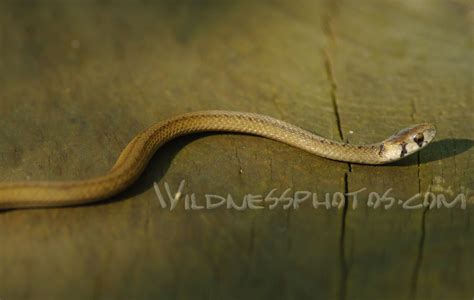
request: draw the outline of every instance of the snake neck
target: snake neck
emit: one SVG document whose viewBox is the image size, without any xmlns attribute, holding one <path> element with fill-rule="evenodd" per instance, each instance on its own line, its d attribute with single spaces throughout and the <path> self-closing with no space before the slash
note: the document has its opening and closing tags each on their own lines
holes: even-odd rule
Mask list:
<svg viewBox="0 0 474 300">
<path fill-rule="evenodd" d="M 208 131 L 241 133 L 259 136 L 278 141 L 329 159 L 348 162 L 366 164 L 379 164 L 386 163 L 387 161 L 382 143 L 366 145 L 354 145 L 330 140 L 291 124 L 268 116 L 250 113 L 233 112 L 223 111 L 205 111 L 185 114 L 158 124 L 154 126 L 141 134 L 147 140 L 153 141 L 151 147 L 156 148 L 175 137 L 196 132 L 204 132 Z"/>
</svg>

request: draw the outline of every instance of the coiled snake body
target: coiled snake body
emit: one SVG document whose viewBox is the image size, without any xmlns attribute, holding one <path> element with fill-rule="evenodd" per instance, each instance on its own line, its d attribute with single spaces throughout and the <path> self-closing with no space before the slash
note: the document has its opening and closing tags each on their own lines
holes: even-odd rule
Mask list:
<svg viewBox="0 0 474 300">
<path fill-rule="evenodd" d="M 0 183 L 0 209 L 6 209 L 40 207 L 53 207 L 85 204 L 108 198 L 122 191 L 132 184 L 141 174 L 157 149 L 165 143 L 179 136 L 199 132 L 215 131 L 244 133 L 260 136 L 282 142 L 320 156 L 334 160 L 364 164 L 383 164 L 398 160 L 417 151 L 427 145 L 434 137 L 436 132 L 433 125 L 425 123 L 407 128 L 379 143 L 367 145 L 355 145 L 328 140 L 291 124 L 263 115 L 241 112 L 219 111 L 205 111 L 190 113 L 175 117 L 161 122 L 147 129 L 135 137 L 125 148 L 110 171 L 105 175 L 95 178 L 75 181 L 55 182 L 22 182 Z"/>
</svg>

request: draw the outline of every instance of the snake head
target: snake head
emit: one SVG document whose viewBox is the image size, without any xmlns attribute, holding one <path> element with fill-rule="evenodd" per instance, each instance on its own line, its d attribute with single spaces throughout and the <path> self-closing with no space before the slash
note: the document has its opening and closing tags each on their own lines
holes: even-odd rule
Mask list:
<svg viewBox="0 0 474 300">
<path fill-rule="evenodd" d="M 431 123 L 422 123 L 404 129 L 393 135 L 382 143 L 380 154 L 388 158 L 392 161 L 395 161 L 412 154 L 423 148 L 433 140 L 436 134 L 436 129 Z"/>
</svg>

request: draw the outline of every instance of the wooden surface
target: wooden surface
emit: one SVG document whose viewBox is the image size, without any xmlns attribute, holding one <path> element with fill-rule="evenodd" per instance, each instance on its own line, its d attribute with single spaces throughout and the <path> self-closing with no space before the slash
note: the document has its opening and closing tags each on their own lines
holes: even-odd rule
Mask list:
<svg viewBox="0 0 474 300">
<path fill-rule="evenodd" d="M 377 167 L 354 165 L 326 160 L 269 140 L 234 134 L 205 134 L 177 139 L 158 151 L 142 178 L 128 191 L 103 204 L 72 208 L 5 211 L 0 213 L 0 299 L 320 299 L 472 299 L 474 270 L 474 214 L 473 83 L 473 6 L 464 0 L 386 1 L 369 0 L 335 1 L 200 1 L 182 0 L 129 4 L 117 1 L 58 2 L 47 1 L 16 4 L 12 1 L 0 4 L 0 181 L 37 179 L 54 180 L 84 178 L 105 173 L 134 135 L 155 122 L 183 112 L 208 109 L 252 111 L 284 119 L 330 138 L 356 143 L 377 141 L 408 125 L 425 120 L 437 124 L 438 140 L 424 151 L 397 164 Z M 320 195 L 360 191 L 358 208 L 314 208 L 308 199 L 299 209 L 225 210 L 185 210 L 182 201 L 175 210 L 161 208 L 152 183 L 156 182 L 162 191 L 166 182 L 175 191 L 184 178 L 184 194 L 194 193 L 201 202 L 205 194 L 232 195 L 238 202 L 247 194 L 267 195 L 271 190 L 311 191 Z M 383 193 L 390 188 L 393 198 L 406 200 L 418 193 L 444 194 L 450 201 L 460 194 L 465 195 L 466 207 L 406 210 L 396 202 L 390 209 L 368 207 L 367 203 L 370 192 Z"/>
</svg>

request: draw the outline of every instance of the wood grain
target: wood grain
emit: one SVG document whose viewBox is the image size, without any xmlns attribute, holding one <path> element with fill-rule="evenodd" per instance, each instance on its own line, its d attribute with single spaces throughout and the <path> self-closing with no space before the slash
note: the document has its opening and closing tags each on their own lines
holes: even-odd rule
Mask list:
<svg viewBox="0 0 474 300">
<path fill-rule="evenodd" d="M 417 156 L 394 165 L 379 167 L 352 165 L 322 159 L 269 140 L 236 134 L 203 134 L 178 139 L 158 151 L 142 179 L 129 190 L 104 204 L 70 208 L 5 211 L 0 213 L 0 299 L 235 299 L 250 298 L 315 299 L 471 299 L 474 295 L 471 279 L 474 275 L 473 195 L 474 153 L 472 14 L 474 8 L 466 1 L 269 1 L 200 1 L 183 0 L 137 3 L 90 1 L 84 3 L 37 1 L 26 4 L 0 3 L 0 181 L 35 179 L 74 179 L 99 175 L 111 167 L 121 150 L 137 132 L 162 119 L 192 110 L 219 109 L 259 112 L 283 119 L 330 138 L 347 140 L 352 143 L 378 141 L 404 126 L 423 121 L 435 122 L 438 130 L 438 141 Z M 153 187 L 155 181 L 162 190 L 166 182 L 175 191 L 184 178 L 184 195 L 194 193 L 201 203 L 206 194 L 231 195 L 239 202 L 247 194 L 266 195 L 275 187 L 279 196 L 286 189 L 315 192 L 322 202 L 324 195 L 358 191 L 359 207 L 314 209 L 309 199 L 298 209 L 226 210 L 186 210 L 181 202 L 175 210 L 161 208 Z M 418 193 L 445 194 L 450 202 L 462 192 L 466 197 L 467 207 L 407 210 L 397 203 L 389 209 L 369 207 L 367 201 L 371 192 L 385 193 L 390 187 L 393 198 L 406 200 Z"/>
</svg>

